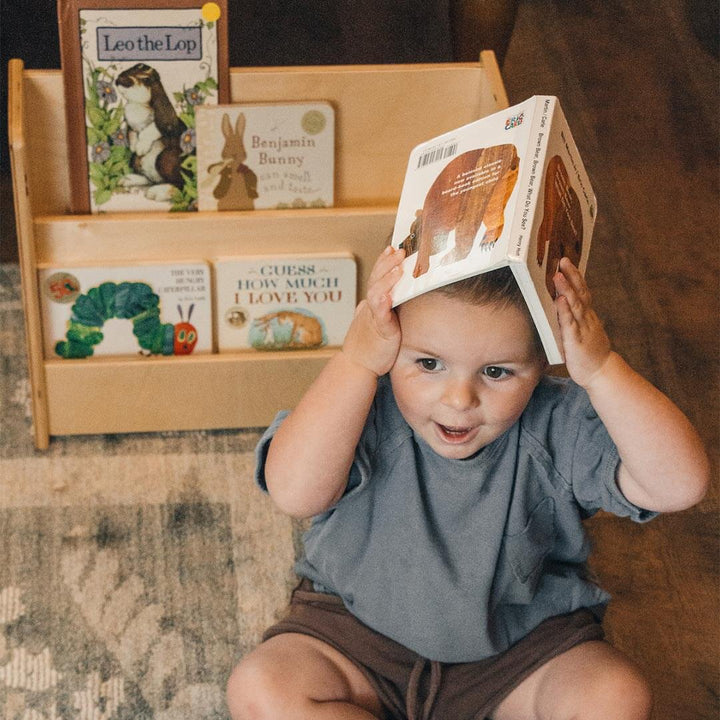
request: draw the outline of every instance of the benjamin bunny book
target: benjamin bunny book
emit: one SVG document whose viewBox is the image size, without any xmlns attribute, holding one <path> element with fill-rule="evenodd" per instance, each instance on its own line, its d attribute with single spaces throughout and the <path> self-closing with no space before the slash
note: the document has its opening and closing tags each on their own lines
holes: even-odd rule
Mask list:
<svg viewBox="0 0 720 720">
<path fill-rule="evenodd" d="M 239 210 L 332 207 L 334 200 L 334 143 L 335 119 L 333 106 L 326 102 L 301 103 L 282 103 L 230 105 L 198 108 L 197 117 L 198 206 L 200 210 Z"/>
<path fill-rule="evenodd" d="M 39 270 L 39 283 L 42 310 L 45 358 L 83 358 L 93 356 L 153 355 L 182 356 L 213 351 L 210 267 L 206 262 L 197 262 L 155 263 L 104 266 L 46 267 Z"/>
<path fill-rule="evenodd" d="M 341 345 L 354 313 L 356 302 L 357 270 L 355 257 L 348 253 L 318 254 L 307 253 L 276 256 L 247 256 L 240 258 L 218 258 L 213 262 L 215 277 L 218 351 L 248 350 L 304 350 Z"/>
<path fill-rule="evenodd" d="M 509 264 L 528 304 L 550 364 L 562 364 L 552 278 L 561 256 L 568 256 L 584 274 L 596 215 L 596 198 L 557 97 L 536 95 L 526 101 L 418 145 L 411 152 L 391 243 L 406 250 L 402 276 L 393 292 L 393 305 L 440 286 Z"/>
<path fill-rule="evenodd" d="M 229 101 L 227 46 L 227 1 L 207 2 L 193 0 L 58 0 L 61 54 L 65 91 L 72 212 L 195 210 L 197 206 L 195 132 L 195 109 L 201 105 Z"/>
</svg>

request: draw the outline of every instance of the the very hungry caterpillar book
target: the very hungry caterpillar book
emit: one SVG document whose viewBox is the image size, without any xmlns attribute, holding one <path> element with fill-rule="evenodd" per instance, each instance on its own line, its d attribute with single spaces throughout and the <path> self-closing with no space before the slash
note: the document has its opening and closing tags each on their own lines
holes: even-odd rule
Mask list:
<svg viewBox="0 0 720 720">
<path fill-rule="evenodd" d="M 354 313 L 356 301 L 357 271 L 355 258 L 348 253 L 333 254 L 299 254 L 218 259 L 214 261 L 218 348 L 220 352 L 252 349 L 261 350 L 304 350 L 341 344 Z"/>
<path fill-rule="evenodd" d="M 197 200 L 195 109 L 201 105 L 229 101 L 227 46 L 227 1 L 173 0 L 57 0 L 66 111 L 71 210 L 77 212 L 194 210 Z"/>
<path fill-rule="evenodd" d="M 45 358 L 83 358 L 102 355 L 174 355 L 178 356 L 212 351 L 211 283 L 209 265 L 204 262 L 160 263 L 95 267 L 46 267 L 39 270 L 39 284 L 41 299 Z"/>
<path fill-rule="evenodd" d="M 551 96 L 535 96 L 524 102 L 420 144 L 412 150 L 399 203 L 392 244 L 406 249 L 402 276 L 393 290 L 393 303 L 397 305 L 426 291 L 509 264 L 524 296 L 551 364 L 563 363 L 552 280 L 560 258 L 567 255 L 584 274 L 596 215 L 596 197 L 558 100 Z"/>
</svg>

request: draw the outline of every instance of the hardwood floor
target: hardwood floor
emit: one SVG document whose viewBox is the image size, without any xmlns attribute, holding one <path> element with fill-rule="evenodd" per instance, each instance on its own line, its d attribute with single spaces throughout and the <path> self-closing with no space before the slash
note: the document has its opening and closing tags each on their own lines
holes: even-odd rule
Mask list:
<svg viewBox="0 0 720 720">
<path fill-rule="evenodd" d="M 644 668 L 657 698 L 653 720 L 708 720 L 720 717 L 719 694 L 720 604 L 718 522 L 718 351 L 719 347 L 718 264 L 719 239 L 718 187 L 718 61 L 697 29 L 712 22 L 712 12 L 702 18 L 703 6 L 674 0 L 662 0 L 651 5 L 629 0 L 586 0 L 582 3 L 540 0 L 523 2 L 502 73 L 511 103 L 533 94 L 558 94 L 595 186 L 599 210 L 588 274 L 597 306 L 618 349 L 629 362 L 674 399 L 700 430 L 714 461 L 714 486 L 700 506 L 639 525 L 601 513 L 589 522 L 594 544 L 594 567 L 614 597 L 605 622 L 610 638 Z"/>
</svg>

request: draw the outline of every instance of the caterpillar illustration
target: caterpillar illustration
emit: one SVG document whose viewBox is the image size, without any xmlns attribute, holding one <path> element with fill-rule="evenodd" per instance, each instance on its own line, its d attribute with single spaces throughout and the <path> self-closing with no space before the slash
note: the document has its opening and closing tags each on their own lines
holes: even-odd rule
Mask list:
<svg viewBox="0 0 720 720">
<path fill-rule="evenodd" d="M 146 282 L 105 282 L 78 296 L 72 307 L 72 313 L 65 339 L 55 345 L 55 353 L 64 358 L 85 358 L 93 355 L 94 349 L 104 338 L 101 329 L 106 321 L 113 318 L 132 320 L 134 334 L 141 349 L 151 354 L 180 355 L 192 353 L 198 338 L 196 328 L 189 323 L 194 305 L 189 306 L 187 321 L 183 319 L 182 308 L 178 305 L 181 322 L 174 325 L 160 322 L 159 297 Z"/>
</svg>

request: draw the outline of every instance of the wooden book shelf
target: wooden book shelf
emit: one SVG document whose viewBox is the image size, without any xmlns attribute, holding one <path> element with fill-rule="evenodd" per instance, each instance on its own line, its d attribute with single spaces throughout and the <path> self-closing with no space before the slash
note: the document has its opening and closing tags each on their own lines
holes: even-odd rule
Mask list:
<svg viewBox="0 0 720 720">
<path fill-rule="evenodd" d="M 358 297 L 363 297 L 370 268 L 391 233 L 409 152 L 419 142 L 508 106 L 507 99 L 493 52 L 483 52 L 478 63 L 230 69 L 232 102 L 329 100 L 336 111 L 336 207 L 323 209 L 200 213 L 127 213 L 92 215 L 70 215 L 64 101 L 60 70 L 26 70 L 19 58 L 9 61 L 9 135 L 36 447 L 47 448 L 51 436 L 265 426 L 279 409 L 292 407 L 335 350 L 228 353 L 180 357 L 127 357 L 72 360 L 44 357 L 37 268 L 111 262 L 208 260 L 235 255 L 349 251 L 358 259 Z"/>
</svg>

